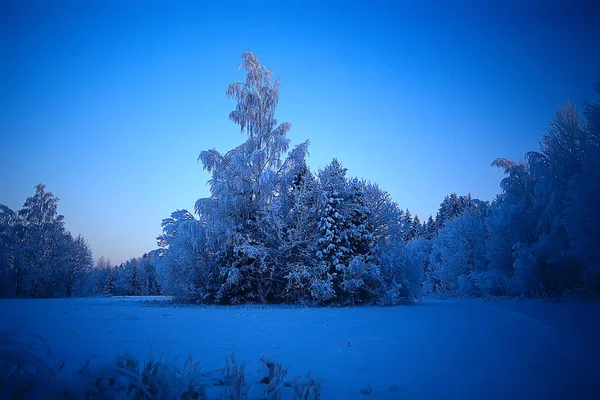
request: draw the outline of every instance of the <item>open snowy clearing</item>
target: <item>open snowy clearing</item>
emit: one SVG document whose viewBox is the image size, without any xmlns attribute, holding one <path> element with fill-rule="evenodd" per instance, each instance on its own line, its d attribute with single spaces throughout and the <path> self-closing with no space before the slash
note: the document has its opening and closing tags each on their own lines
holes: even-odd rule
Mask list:
<svg viewBox="0 0 600 400">
<path fill-rule="evenodd" d="M 182 361 L 189 353 L 206 371 L 222 367 L 225 354 L 234 353 L 238 362 L 245 362 L 249 378 L 258 370 L 261 355 L 280 362 L 289 369 L 288 376 L 299 376 L 311 370 L 322 380 L 322 398 L 327 399 L 587 399 L 600 398 L 600 303 L 567 301 L 558 303 L 535 301 L 486 302 L 473 300 L 426 301 L 419 305 L 383 308 L 366 307 L 358 308 L 217 307 L 172 306 L 158 298 L 95 298 L 91 299 L 0 300 L 0 329 L 18 329 L 40 334 L 52 348 L 51 361 L 67 360 L 65 374 L 69 374 L 90 358 L 92 364 L 108 362 L 126 351 L 142 360 L 147 359 L 151 349 L 157 357 L 168 347 L 170 357 L 180 356 Z"/>
</svg>

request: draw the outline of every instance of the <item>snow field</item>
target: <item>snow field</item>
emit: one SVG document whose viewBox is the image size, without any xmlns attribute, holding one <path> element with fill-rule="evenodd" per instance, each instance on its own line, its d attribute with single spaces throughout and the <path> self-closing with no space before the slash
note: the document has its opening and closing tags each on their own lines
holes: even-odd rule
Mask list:
<svg viewBox="0 0 600 400">
<path fill-rule="evenodd" d="M 263 356 L 288 368 L 288 377 L 301 376 L 310 371 L 322 380 L 322 399 L 596 399 L 600 398 L 600 303 L 570 301 L 558 303 L 540 302 L 457 300 L 426 301 L 415 306 L 342 308 L 174 306 L 160 298 L 90 298 L 86 299 L 13 299 L 0 301 L 0 329 L 18 329 L 40 334 L 52 348 L 49 362 L 67 361 L 64 374 L 69 374 L 89 359 L 91 364 L 110 362 L 118 355 L 127 352 L 142 361 L 148 359 L 151 351 L 158 357 L 166 350 L 169 357 L 182 363 L 189 353 L 194 360 L 201 360 L 204 371 L 223 367 L 225 355 L 234 353 L 238 363 L 244 363 L 251 382 L 259 379 L 261 366 L 259 360 Z"/>
</svg>

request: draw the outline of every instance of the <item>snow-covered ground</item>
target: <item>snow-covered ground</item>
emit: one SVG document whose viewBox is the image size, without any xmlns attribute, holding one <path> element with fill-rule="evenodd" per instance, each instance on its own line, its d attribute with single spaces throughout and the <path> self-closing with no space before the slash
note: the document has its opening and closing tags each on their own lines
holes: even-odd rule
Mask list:
<svg viewBox="0 0 600 400">
<path fill-rule="evenodd" d="M 93 298 L 89 299 L 0 300 L 0 329 L 20 329 L 42 335 L 52 348 L 54 360 L 66 359 L 68 373 L 90 359 L 92 364 L 107 362 L 126 351 L 143 360 L 153 351 L 158 355 L 167 348 L 171 357 L 179 355 L 182 360 L 190 353 L 194 360 L 201 359 L 204 370 L 216 369 L 224 365 L 224 355 L 233 352 L 239 362 L 245 362 L 249 376 L 258 369 L 260 357 L 264 355 L 289 367 L 288 377 L 312 371 L 322 380 L 322 399 L 600 399 L 600 303 L 568 301 L 556 303 L 536 301 L 506 301 L 490 302 L 467 300 L 426 301 L 419 305 L 383 308 L 201 307 L 187 306 L 173 307 L 157 298 Z"/>
</svg>

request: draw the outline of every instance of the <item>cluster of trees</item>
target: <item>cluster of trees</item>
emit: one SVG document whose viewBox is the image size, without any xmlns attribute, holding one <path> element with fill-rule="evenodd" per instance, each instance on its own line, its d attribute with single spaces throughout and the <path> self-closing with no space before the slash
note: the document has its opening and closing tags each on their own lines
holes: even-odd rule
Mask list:
<svg viewBox="0 0 600 400">
<path fill-rule="evenodd" d="M 186 210 L 178 210 L 162 222 L 163 233 L 158 239 L 157 261 L 165 272 L 165 288 L 182 300 L 208 303 L 281 302 L 324 304 L 393 304 L 416 299 L 423 293 L 478 296 L 522 296 L 557 295 L 574 288 L 599 291 L 598 247 L 600 222 L 598 218 L 599 103 L 586 104 L 583 122 L 572 105 L 561 108 L 542 141 L 540 152 L 527 153 L 525 161 L 495 160 L 491 165 L 503 168 L 507 176 L 501 183 L 501 192 L 491 203 L 453 193 L 444 199 L 435 218 L 431 216 L 423 223 L 407 210 L 402 210 L 375 184 L 349 177 L 339 161 L 335 160 L 317 173 L 311 172 L 305 162 L 309 142 L 302 143 L 289 151 L 289 123 L 278 124 L 275 118 L 279 84 L 252 53 L 245 53 L 240 67 L 246 69 L 246 80 L 229 85 L 227 95 L 238 102 L 230 117 L 248 137 L 244 143 L 224 154 L 214 149 L 201 152 L 199 159 L 212 175 L 210 181 L 211 197 L 197 200 L 195 210 L 197 218 Z"/>
<path fill-rule="evenodd" d="M 64 216 L 58 214 L 58 198 L 46 190 L 45 185 L 40 184 L 35 187 L 35 195 L 26 199 L 22 209 L 16 212 L 4 205 L 0 205 L 0 297 L 34 297 L 38 298 L 95 295 L 162 295 L 159 275 L 154 264 L 153 253 L 132 259 L 117 266 L 111 266 L 110 262 L 101 257 L 95 265 L 90 247 L 81 235 L 75 237 L 65 228 Z"/>
<path fill-rule="evenodd" d="M 237 101 L 236 109 L 230 113 L 230 118 L 247 136 L 246 142 L 223 154 L 214 149 L 202 152 L 198 158 L 212 175 L 210 181 L 211 197 L 197 200 L 195 209 L 198 219 L 186 210 L 179 210 L 163 221 L 163 234 L 157 239 L 161 248 L 158 257 L 166 272 L 166 289 L 185 300 L 211 303 L 276 302 L 299 302 L 323 304 L 357 304 L 371 302 L 401 302 L 416 296 L 421 277 L 411 273 L 386 255 L 390 248 L 410 235 L 407 215 L 392 202 L 389 195 L 373 184 L 346 176 L 346 169 L 336 160 L 314 175 L 305 163 L 308 147 L 308 141 L 291 149 L 287 135 L 291 124 L 276 122 L 275 111 L 279 98 L 279 83 L 252 53 L 245 53 L 240 67 L 246 70 L 246 81 L 230 84 L 226 94 Z"/>
<path fill-rule="evenodd" d="M 186 302 L 231 304 L 252 302 L 322 304 L 395 304 L 414 301 L 424 294 L 480 296 L 556 296 L 573 289 L 600 294 L 600 178 L 600 102 L 584 104 L 583 120 L 570 103 L 559 109 L 540 145 L 540 151 L 527 153 L 524 160 L 516 162 L 500 158 L 491 164 L 504 170 L 506 176 L 500 183 L 501 192 L 491 203 L 454 193 L 444 198 L 436 215 L 423 222 L 391 200 L 390 195 L 371 182 L 347 176 L 347 171 L 336 158 L 314 174 L 306 164 L 309 142 L 301 143 L 290 150 L 289 122 L 278 123 L 274 116 L 279 98 L 279 83 L 252 53 L 243 53 L 240 67 L 246 70 L 246 81 L 230 84 L 225 94 L 238 102 L 229 117 L 246 135 L 246 141 L 224 154 L 214 149 L 201 152 L 199 159 L 210 174 L 210 197 L 197 200 L 194 215 L 186 210 L 178 210 L 162 222 L 163 233 L 158 237 L 158 249 L 115 267 L 101 257 L 94 269 L 90 248 L 81 236 L 73 237 L 64 227 L 63 216 L 57 214 L 57 199 L 40 184 L 18 213 L 0 204 L 0 296 L 70 296 L 76 294 L 119 295 L 146 295 L 171 294 Z M 594 88 L 600 95 L 600 80 Z"/>
<path fill-rule="evenodd" d="M 433 242 L 425 287 L 429 291 L 455 295 L 556 296 L 571 290 L 592 294 L 600 292 L 600 141 L 600 102 L 584 104 L 583 121 L 575 108 L 568 103 L 557 111 L 554 119 L 540 141 L 540 151 L 527 153 L 524 160 L 516 162 L 500 158 L 491 164 L 503 169 L 506 175 L 500 184 L 501 192 L 490 204 L 479 202 L 470 204 L 459 214 L 439 224 L 440 228 Z M 600 94 L 600 79 L 595 86 L 596 93 Z"/>
<path fill-rule="evenodd" d="M 162 294 L 162 289 L 159 281 L 159 277 L 153 259 L 153 252 L 138 258 L 133 258 L 117 266 L 111 265 L 110 260 L 100 257 L 88 278 L 88 293 L 95 295 L 120 296 L 154 296 Z"/>
<path fill-rule="evenodd" d="M 92 252 L 82 236 L 73 237 L 64 225 L 64 217 L 57 213 L 58 199 L 51 192 L 47 192 L 43 183 L 35 187 L 35 195 L 26 199 L 22 209 L 16 212 L 4 205 L 0 205 L 0 296 L 56 297 L 71 296 L 82 292 L 86 277 L 93 267 Z"/>
</svg>

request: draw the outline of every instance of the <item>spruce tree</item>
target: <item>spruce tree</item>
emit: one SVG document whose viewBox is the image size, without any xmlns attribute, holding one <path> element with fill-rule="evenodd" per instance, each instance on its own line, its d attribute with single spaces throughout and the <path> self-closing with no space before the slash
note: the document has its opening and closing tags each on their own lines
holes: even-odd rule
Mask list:
<svg viewBox="0 0 600 400">
<path fill-rule="evenodd" d="M 113 296 L 115 293 L 115 283 L 112 274 L 109 274 L 107 278 L 106 282 L 104 286 L 104 294 L 109 296 Z"/>
</svg>

